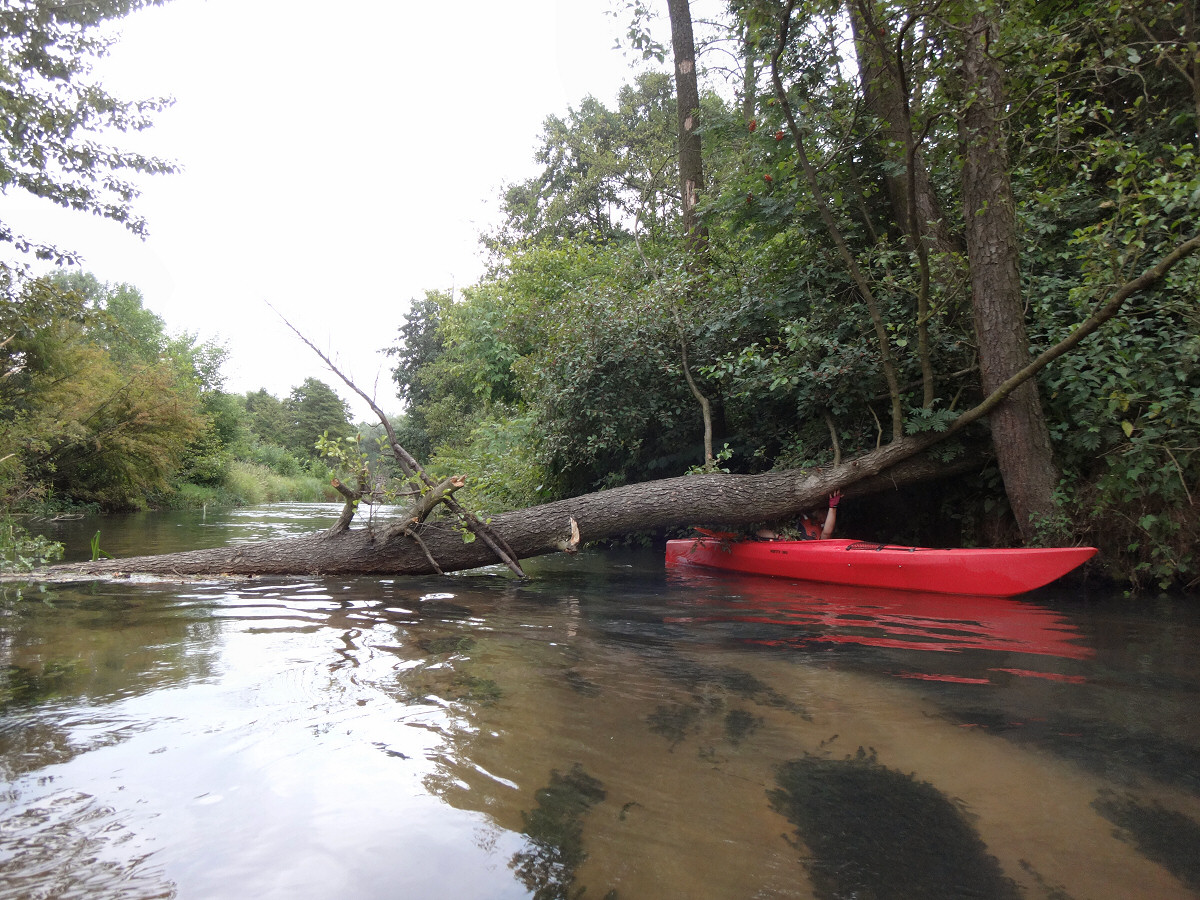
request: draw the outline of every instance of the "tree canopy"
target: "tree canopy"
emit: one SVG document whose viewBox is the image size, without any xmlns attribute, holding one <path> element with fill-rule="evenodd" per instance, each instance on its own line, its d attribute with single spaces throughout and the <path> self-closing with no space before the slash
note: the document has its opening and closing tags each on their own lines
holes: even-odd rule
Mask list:
<svg viewBox="0 0 1200 900">
<path fill-rule="evenodd" d="M 0 9 L 0 193 L 21 190 L 58 206 L 119 221 L 135 234 L 144 235 L 147 223 L 135 213 L 133 204 L 139 193 L 133 174 L 173 172 L 174 164 L 110 144 L 113 135 L 147 128 L 166 99 L 121 100 L 90 78 L 92 61 L 106 53 L 114 38 L 102 25 L 162 0 L 88 0 L 84 2 L 50 3 L 39 0 L 9 0 Z M 61 264 L 78 261 L 74 253 L 45 238 L 24 234 L 15 223 L 0 217 L 0 244 Z"/>
<path fill-rule="evenodd" d="M 319 438 L 327 434 L 330 438 L 347 437 L 351 432 L 347 404 L 326 383 L 311 377 L 293 389 L 283 405 L 288 418 L 286 431 L 288 446 L 298 449 L 304 448 L 314 458 L 319 455 L 316 445 Z"/>
</svg>

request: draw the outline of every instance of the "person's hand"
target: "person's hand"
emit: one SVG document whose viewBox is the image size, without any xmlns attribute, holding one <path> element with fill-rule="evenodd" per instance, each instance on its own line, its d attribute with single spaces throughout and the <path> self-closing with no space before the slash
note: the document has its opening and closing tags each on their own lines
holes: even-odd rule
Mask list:
<svg viewBox="0 0 1200 900">
<path fill-rule="evenodd" d="M 836 509 L 842 497 L 841 491 L 834 491 L 829 497 L 828 506 L 832 509 Z"/>
</svg>

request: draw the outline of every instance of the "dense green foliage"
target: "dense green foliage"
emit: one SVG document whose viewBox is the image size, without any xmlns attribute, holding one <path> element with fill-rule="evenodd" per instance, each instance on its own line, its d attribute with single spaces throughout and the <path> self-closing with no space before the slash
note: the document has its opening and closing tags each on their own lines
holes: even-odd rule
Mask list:
<svg viewBox="0 0 1200 900">
<path fill-rule="evenodd" d="M 322 434 L 347 435 L 351 432 L 345 403 L 325 383 L 309 378 L 284 402 L 261 390 L 242 396 L 223 391 L 221 369 L 226 353 L 222 345 L 186 334 L 168 335 L 162 320 L 143 305 L 141 294 L 130 285 L 106 286 L 90 275 L 59 273 L 47 278 L 26 280 L 16 301 L 0 299 L 0 544 L 3 568 L 22 568 L 52 558 L 56 547 L 32 535 L 21 517 L 52 514 L 65 509 L 89 508 L 110 511 L 299 499 L 333 499 L 329 469 L 314 448 Z"/>
<path fill-rule="evenodd" d="M 326 384 L 310 376 L 302 385 L 293 388 L 288 398 L 282 405 L 287 417 L 285 429 L 278 437 L 277 442 L 316 461 L 320 455 L 316 448 L 318 440 L 324 436 L 333 438 L 348 437 L 352 430 L 348 422 L 349 414 L 347 404 Z"/>
<path fill-rule="evenodd" d="M 141 507 L 150 493 L 166 489 L 168 477 L 180 468 L 191 446 L 205 431 L 200 385 L 192 360 L 200 348 L 185 342 L 170 347 L 156 317 L 144 310 L 135 291 L 125 285 L 115 291 L 113 309 L 109 310 L 107 293 L 92 278 L 74 277 L 29 281 L 17 301 L 0 300 L 0 328 L 7 339 L 0 357 L 0 455 L 6 459 L 0 472 L 0 492 L 10 503 L 23 498 L 51 501 L 57 498 L 109 508 Z M 128 317 L 128 329 L 115 317 L 118 310 Z"/>
<path fill-rule="evenodd" d="M 902 391 L 903 427 L 909 433 L 944 430 L 957 411 L 981 398 L 963 235 L 960 171 L 970 140 L 955 124 L 975 94 L 962 81 L 960 49 L 973 17 L 986 12 L 998 24 L 991 52 L 1001 63 L 1011 104 L 1006 119 L 1027 321 L 1034 353 L 1060 340 L 1113 292 L 1197 232 L 1200 214 L 1194 22 L 1182 2 L 958 3 L 931 8 L 900 2 L 799 2 L 778 66 L 817 180 L 810 181 L 769 75 L 784 4 L 743 0 L 708 38 L 739 54 L 734 93 L 748 71 L 750 96 L 735 96 L 711 70 L 701 112 L 707 191 L 701 203 L 707 239 L 698 263 L 678 235 L 671 82 L 652 72 L 623 89 L 613 109 L 592 98 L 546 123 L 536 155 L 542 174 L 506 190 L 503 225 L 484 239 L 492 257 L 489 276 L 454 299 L 434 293 L 413 305 L 399 337 L 395 375 L 417 446 L 465 472 L 492 472 L 483 492 L 494 499 L 497 472 L 512 504 L 684 472 L 702 461 L 700 407 L 686 381 L 684 363 L 713 407 L 717 446 L 737 471 L 828 464 L 837 445 L 843 455 L 873 448 L 888 432 L 888 393 L 870 310 L 833 243 L 831 227 L 838 229 L 877 302 Z M 1099 544 L 1113 571 L 1139 582 L 1191 582 L 1197 571 L 1200 406 L 1198 262 L 1191 257 L 1070 355 L 1040 373 L 1040 390 L 1062 479 L 1057 501 L 1077 537 Z M 973 542 L 1010 539 L 1002 485 L 991 471 L 929 488 L 903 515 L 884 502 L 854 524 L 873 535 Z M 893 188 L 908 184 L 907 159 L 923 167 L 940 220 L 922 225 L 923 264 Z M 871 89 L 902 83 L 915 157 L 885 128 Z M 873 53 L 881 74 L 873 85 L 856 74 Z M 849 9 L 861 18 L 857 43 L 851 35 Z M 933 376 L 923 390 L 922 362 Z"/>
</svg>

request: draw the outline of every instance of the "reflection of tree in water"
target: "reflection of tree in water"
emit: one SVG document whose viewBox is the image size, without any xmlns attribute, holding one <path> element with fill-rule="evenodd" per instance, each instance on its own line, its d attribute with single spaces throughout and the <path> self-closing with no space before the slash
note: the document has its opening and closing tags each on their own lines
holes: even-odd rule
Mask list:
<svg viewBox="0 0 1200 900">
<path fill-rule="evenodd" d="M 3 595 L 4 628 L 0 630 L 0 714 L 21 719 L 22 727 L 0 730 L 0 775 L 7 781 L 44 766 L 64 763 L 81 753 L 124 740 L 150 723 L 131 724 L 121 715 L 109 716 L 108 705 L 170 686 L 203 680 L 211 676 L 213 652 L 221 627 L 206 604 L 178 605 L 176 593 L 150 587 L 98 583 Z M 93 710 L 88 726 L 74 729 L 50 705 L 66 703 Z"/>
<path fill-rule="evenodd" d="M 583 847 L 583 816 L 593 805 L 604 800 L 606 793 L 599 781 L 585 773 L 577 763 L 566 776 L 552 770 L 550 784 L 536 792 L 537 808 L 530 812 L 523 812 L 524 832 L 529 838 L 528 849 L 515 854 L 510 865 L 524 884 L 533 892 L 534 900 L 567 900 L 582 894 L 582 890 L 572 893 L 576 870 L 587 857 Z"/>
<path fill-rule="evenodd" d="M 4 628 L 0 630 L 0 712 L 7 727 L 0 729 L 0 781 L 5 781 L 7 806 L 0 817 L 0 896 L 119 897 L 140 900 L 175 896 L 176 889 L 153 859 L 152 848 L 118 811 L 79 789 L 55 787 L 55 776 L 38 776 L 46 767 L 66 765 L 79 756 L 119 744 L 154 727 L 154 718 L 131 713 L 123 703 L 135 697 L 209 678 L 221 624 L 213 618 L 210 604 L 178 602 L 178 589 L 98 583 L 3 595 Z"/>
<path fill-rule="evenodd" d="M 1017 900 L 1021 895 L 1016 883 L 1006 876 L 960 808 L 932 785 L 883 766 L 860 748 L 856 757 L 834 760 L 810 756 L 783 764 L 778 772 L 779 789 L 770 792 L 771 805 L 793 823 L 812 857 L 807 862 L 816 896 L 822 900 L 854 897 L 902 900 L 919 897 L 963 897 Z"/>
<path fill-rule="evenodd" d="M 44 661 L 40 666 L 25 666 L 10 664 L 0 665 L 0 712 L 4 712 L 11 706 L 31 706 L 68 693 L 79 679 L 81 664 L 77 659 L 52 658 Z"/>
<path fill-rule="evenodd" d="M 36 705 L 50 699 L 84 697 L 91 705 L 145 693 L 167 684 L 207 677 L 211 671 L 209 650 L 220 633 L 208 607 L 197 604 L 179 605 L 171 592 L 98 583 L 80 587 L 50 589 L 3 599 L 6 627 L 0 633 L 0 707 Z"/>
</svg>

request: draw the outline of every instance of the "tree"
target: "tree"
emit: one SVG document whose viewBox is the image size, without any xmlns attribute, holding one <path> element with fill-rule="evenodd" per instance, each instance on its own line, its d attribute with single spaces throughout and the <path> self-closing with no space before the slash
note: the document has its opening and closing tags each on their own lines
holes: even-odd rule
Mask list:
<svg viewBox="0 0 1200 900">
<path fill-rule="evenodd" d="M 610 109 L 593 97 L 584 98 L 578 108 L 569 108 L 565 117 L 547 117 L 534 160 L 545 168 L 537 176 L 507 188 L 502 198 L 503 224 L 483 241 L 493 254 L 493 265 L 501 267 L 509 256 L 526 248 L 570 239 L 598 245 L 626 241 L 641 232 L 653 232 L 665 226 L 680 204 L 670 170 L 677 158 L 675 137 L 676 105 L 669 75 L 647 71 L 619 91 L 616 109 Z"/>
<path fill-rule="evenodd" d="M 697 216 L 697 208 L 704 186 L 699 114 L 700 102 L 695 48 L 692 30 L 692 19 L 688 0 L 668 0 L 675 73 L 678 131 L 679 177 L 682 227 L 689 243 L 702 242 L 703 236 Z"/>
<path fill-rule="evenodd" d="M 0 193 L 17 188 L 62 207 L 98 215 L 120 222 L 135 234 L 144 235 L 147 225 L 131 208 L 140 191 L 126 173 L 163 173 L 175 170 L 173 164 L 107 144 L 108 134 L 143 130 L 151 125 L 151 115 L 166 106 L 165 99 L 123 101 L 89 80 L 91 60 L 104 55 L 114 39 L 101 28 L 105 23 L 162 0 L 91 0 L 75 3 L 48 3 L 41 0 L 11 0 L 0 7 Z M 0 243 L 10 244 L 14 249 L 62 264 L 77 261 L 75 254 L 21 233 L 13 223 L 0 219 Z"/>
<path fill-rule="evenodd" d="M 697 522 L 734 526 L 789 517 L 825 498 L 848 469 L 840 473 L 779 472 L 752 476 L 694 475 L 627 486 L 498 515 L 488 524 L 519 559 L 555 552 L 573 552 L 581 542 Z M 377 529 L 366 527 L 276 541 L 120 560 L 104 560 L 53 567 L 49 575 L 128 573 L 251 575 L 314 573 L 325 574 L 425 574 L 473 568 L 498 562 L 495 550 L 481 541 L 464 541 L 460 530 L 444 522 L 433 521 L 422 525 L 403 523 Z M 916 460 L 887 467 L 888 478 L 863 477 L 864 470 L 854 470 L 860 491 L 869 492 L 945 474 L 946 464 Z M 881 449 L 870 467 L 898 455 L 896 446 Z M 959 467 L 978 466 L 980 458 L 975 454 L 961 456 Z"/>
<path fill-rule="evenodd" d="M 284 403 L 264 388 L 245 394 L 245 404 L 249 429 L 262 442 L 283 447 L 288 445 L 289 415 Z"/>
<path fill-rule="evenodd" d="M 349 408 L 330 386 L 320 380 L 310 377 L 292 390 L 284 405 L 289 417 L 287 433 L 288 442 L 287 446 L 295 452 L 313 459 L 319 458 L 319 452 L 316 448 L 317 440 L 327 433 L 332 438 L 348 437 L 353 431 L 349 422 Z"/>
<path fill-rule="evenodd" d="M 118 363 L 126 365 L 146 364 L 157 361 L 166 349 L 165 322 L 145 306 L 141 292 L 131 285 L 123 284 L 113 286 L 102 283 L 91 273 L 58 269 L 52 277 L 51 284 L 64 292 L 74 292 L 91 309 L 97 312 L 96 321 L 90 330 L 95 341 L 103 345 Z"/>
<path fill-rule="evenodd" d="M 1011 186 L 1003 123 L 1005 103 L 1001 69 L 990 48 L 995 42 L 995 25 L 980 11 L 971 16 L 963 37 L 962 77 L 966 100 L 961 120 L 963 151 L 963 200 L 973 308 L 983 391 L 989 394 L 1029 362 L 1029 350 L 1020 275 L 1015 200 Z M 1050 439 L 1035 381 L 1029 379 L 993 410 L 989 420 L 1006 493 L 1025 542 L 1036 541 L 1039 527 L 1047 530 L 1057 525 L 1054 492 L 1060 477 L 1052 458 Z"/>
<path fill-rule="evenodd" d="M 203 412 L 200 385 L 178 359 L 167 352 L 168 338 L 154 328 L 137 334 L 115 328 L 108 308 L 109 290 L 91 278 L 78 279 L 90 297 L 64 287 L 71 280 L 55 276 L 26 281 L 17 300 L 0 299 L 0 326 L 6 334 L 0 393 L 0 453 L 9 463 L 6 501 L 33 500 L 51 493 L 69 502 L 94 503 L 108 509 L 144 508 L 149 492 L 167 490 L 170 478 L 179 470 L 191 444 L 210 425 Z M 113 293 L 121 298 L 117 305 L 134 322 L 161 324 L 157 317 L 145 315 L 137 292 L 125 285 Z"/>
</svg>

